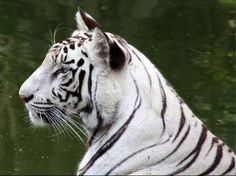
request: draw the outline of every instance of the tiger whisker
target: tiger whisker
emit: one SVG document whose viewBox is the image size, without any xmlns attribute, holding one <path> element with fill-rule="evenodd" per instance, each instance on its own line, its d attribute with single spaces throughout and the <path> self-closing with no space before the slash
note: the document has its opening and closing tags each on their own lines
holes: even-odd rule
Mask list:
<svg viewBox="0 0 236 176">
<path fill-rule="evenodd" d="M 53 35 L 52 34 L 51 32 L 52 37 L 51 35 L 51 41 L 52 39 L 51 43 L 52 41 L 52 45 L 56 43 L 56 35 L 57 33 L 60 29 L 62 24 L 59 24 L 59 26 L 58 24 L 54 30 Z M 51 30 L 50 29 L 50 31 L 51 31 Z"/>
<path fill-rule="evenodd" d="M 65 125 L 66 128 L 67 126 L 68 132 L 69 132 L 77 139 L 79 139 L 85 146 L 85 143 L 81 136 L 77 133 L 73 127 L 63 118 L 61 116 L 57 116 L 58 118 L 59 120 L 60 118 L 61 123 Z M 65 116 L 62 112 L 55 108 L 54 110 L 56 110 L 60 115 Z"/>
<path fill-rule="evenodd" d="M 70 115 L 72 115 L 79 118 L 80 119 L 81 118 L 78 114 L 78 112 L 75 112 L 66 108 L 64 108 L 62 109 L 68 112 L 72 114 Z M 57 108 L 61 110 L 59 107 L 55 107 Z"/>
<path fill-rule="evenodd" d="M 65 135 L 63 128 L 62 128 L 58 125 L 57 124 L 53 118 L 49 118 L 52 116 L 50 114 L 46 113 L 47 117 L 47 118 L 52 124 L 54 130 L 56 134 L 56 136 L 62 134 L 63 133 Z M 58 130 L 58 134 L 57 132 Z"/>
<path fill-rule="evenodd" d="M 55 114 L 55 118 L 52 118 L 54 122 L 54 125 L 61 129 L 61 134 L 63 132 L 65 136 L 68 135 L 71 139 L 71 136 L 67 129 L 66 130 L 65 126 L 61 125 L 61 120 L 60 119 L 54 111 L 50 110 L 50 113 L 51 111 L 54 116 Z"/>
<path fill-rule="evenodd" d="M 75 124 L 81 126 L 89 135 L 91 133 L 84 125 L 78 122 L 72 118 L 69 118 L 69 120 L 73 121 Z M 75 112 L 65 108 L 63 108 L 63 110 L 68 111 L 70 114 L 71 112 L 71 115 L 76 117 L 80 119 L 82 118 Z M 59 109 L 61 108 L 55 107 Z M 60 111 L 62 111 L 61 109 Z M 69 116 L 68 114 L 67 116 Z"/>
<path fill-rule="evenodd" d="M 43 121 L 41 114 L 39 113 L 41 123 L 42 125 Z"/>
<path fill-rule="evenodd" d="M 64 125 L 73 136 L 77 138 L 75 139 L 79 139 L 84 145 L 84 142 L 82 138 L 74 129 L 69 123 L 66 122 L 68 121 L 66 121 L 62 118 L 60 119 L 62 124 L 64 124 Z"/>
<path fill-rule="evenodd" d="M 71 123 L 73 123 L 74 126 L 86 136 L 87 136 L 91 133 L 90 132 L 85 126 L 80 123 L 76 121 L 72 118 L 68 118 L 69 116 L 70 115 L 65 112 L 62 112 L 66 114 L 65 116 L 64 114 L 65 119 Z M 60 108 L 56 107 L 55 108 L 57 109 L 62 113 Z M 73 113 L 74 113 L 74 112 L 67 109 L 66 110 Z M 84 129 L 79 128 L 78 126 L 82 127 Z"/>
<path fill-rule="evenodd" d="M 77 129 L 85 136 L 87 137 L 88 135 L 87 131 L 89 130 L 85 131 L 83 129 L 79 128 L 75 122 L 70 119 L 69 118 L 68 122 Z"/>
<path fill-rule="evenodd" d="M 65 131 L 68 136 L 72 135 L 73 136 L 80 141 L 85 145 L 85 143 L 83 139 L 78 133 L 76 130 L 77 130 L 87 137 L 89 135 L 89 131 L 82 125 L 71 118 L 69 118 L 69 114 L 66 113 L 59 108 L 55 106 L 51 107 L 48 108 L 48 113 L 44 112 L 46 111 L 40 110 L 38 109 L 33 106 L 29 105 L 32 110 L 38 113 L 39 113 L 41 123 L 43 123 L 43 119 L 42 114 L 46 116 L 47 120 L 51 123 L 55 131 L 57 133 L 56 131 L 58 131 L 58 134 L 56 135 L 63 133 L 65 134 Z M 53 117 L 55 118 L 52 118 Z M 83 128 L 80 128 L 81 127 Z"/>
<path fill-rule="evenodd" d="M 66 128 L 67 126 L 68 131 L 71 132 L 71 133 L 75 138 L 79 140 L 84 144 L 85 144 L 83 139 L 82 138 L 75 130 L 72 126 L 63 119 L 61 117 L 62 123 L 63 124 L 64 124 Z"/>
</svg>

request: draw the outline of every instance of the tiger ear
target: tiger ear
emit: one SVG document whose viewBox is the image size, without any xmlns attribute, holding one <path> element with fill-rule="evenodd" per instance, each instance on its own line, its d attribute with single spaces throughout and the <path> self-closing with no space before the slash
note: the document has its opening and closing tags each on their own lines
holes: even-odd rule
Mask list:
<svg viewBox="0 0 236 176">
<path fill-rule="evenodd" d="M 113 70 L 117 70 L 122 68 L 125 62 L 125 55 L 123 51 L 119 45 L 114 41 L 107 36 L 107 34 L 100 29 L 96 27 L 93 32 L 94 32 L 92 46 L 94 52 L 97 57 L 105 61 L 107 65 L 108 66 Z"/>
<path fill-rule="evenodd" d="M 76 14 L 76 18 L 78 30 L 84 30 L 86 31 L 91 30 L 96 28 L 94 27 L 97 27 L 101 29 L 101 28 L 100 24 L 93 19 L 89 14 L 84 11 L 79 7 L 78 6 L 78 10 Z"/>
</svg>

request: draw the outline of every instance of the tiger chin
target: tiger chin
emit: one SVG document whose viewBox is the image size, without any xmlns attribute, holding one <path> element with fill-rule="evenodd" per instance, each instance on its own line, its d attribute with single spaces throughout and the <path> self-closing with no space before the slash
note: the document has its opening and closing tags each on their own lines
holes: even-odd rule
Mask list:
<svg viewBox="0 0 236 176">
<path fill-rule="evenodd" d="M 43 62 L 29 78 L 22 85 L 19 92 L 20 97 L 25 102 L 32 123 L 39 127 L 49 124 L 56 127 L 63 125 L 73 132 L 76 123 L 74 117 L 81 119 L 82 123 L 90 132 L 88 143 L 88 149 L 79 165 L 77 175 L 173 175 L 177 174 L 186 175 L 236 175 L 235 153 L 217 137 L 212 134 L 194 114 L 165 79 L 156 67 L 139 51 L 119 36 L 104 31 L 101 26 L 88 14 L 79 8 L 76 14 L 77 28 L 69 38 L 59 43 L 55 43 L 49 50 Z"/>
</svg>

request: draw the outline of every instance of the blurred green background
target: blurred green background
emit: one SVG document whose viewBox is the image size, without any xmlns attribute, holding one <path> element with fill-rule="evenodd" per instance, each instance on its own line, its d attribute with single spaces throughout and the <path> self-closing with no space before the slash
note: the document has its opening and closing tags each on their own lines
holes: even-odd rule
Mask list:
<svg viewBox="0 0 236 176">
<path fill-rule="evenodd" d="M 83 144 L 63 135 L 55 135 L 52 129 L 36 129 L 31 127 L 23 104 L 18 97 L 18 91 L 21 84 L 41 63 L 51 43 L 51 32 L 59 25 L 63 26 L 56 35 L 57 42 L 67 38 L 76 27 L 74 15 L 78 4 L 100 22 L 106 31 L 121 35 L 150 58 L 174 87 L 201 120 L 206 123 L 210 130 L 224 140 L 232 149 L 236 152 L 236 106 L 236 76 L 235 71 L 236 67 L 235 38 L 236 23 L 235 0 L 229 0 L 131 0 L 100 0 L 94 1 L 78 0 L 0 0 L 0 174 L 35 174 L 39 175 L 46 174 L 75 174 L 77 164 L 83 155 L 85 148 Z"/>
</svg>

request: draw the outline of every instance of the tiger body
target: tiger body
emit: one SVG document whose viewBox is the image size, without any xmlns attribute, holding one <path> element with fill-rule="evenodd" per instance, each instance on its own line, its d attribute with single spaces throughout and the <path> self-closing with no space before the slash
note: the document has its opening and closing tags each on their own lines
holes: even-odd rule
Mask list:
<svg viewBox="0 0 236 176">
<path fill-rule="evenodd" d="M 77 175 L 130 175 L 167 175 L 180 174 L 187 175 L 194 174 L 231 175 L 236 174 L 235 155 L 222 141 L 212 134 L 194 114 L 165 79 L 155 66 L 140 52 L 119 36 L 103 32 L 100 25 L 85 12 L 80 9 L 76 16 L 79 29 L 75 31 L 68 40 L 54 45 L 50 50 L 43 63 L 22 86 L 19 93 L 26 103 L 32 123 L 39 125 L 49 123 L 70 121 L 70 116 L 77 112 L 91 133 L 88 143 L 88 149 L 79 165 Z M 44 108 L 37 106 L 41 100 Z M 68 68 L 59 69 L 63 66 Z"/>
<path fill-rule="evenodd" d="M 123 86 L 123 96 L 120 109 L 116 116 L 117 122 L 102 130 L 93 138 L 95 138 L 80 164 L 78 174 L 97 175 L 117 174 L 152 175 L 164 175 L 181 174 L 185 175 L 194 174 L 210 174 L 214 175 L 227 174 L 235 173 L 235 168 L 233 171 L 232 166 L 235 162 L 235 156 L 229 148 L 220 140 L 213 135 L 192 112 L 189 108 L 180 98 L 158 70 L 155 67 L 142 53 L 123 41 L 122 44 L 130 55 L 131 60 L 124 75 L 120 78 L 113 75 L 112 79 L 122 80 Z M 109 35 L 115 40 L 117 40 L 116 36 Z M 118 37 L 118 43 L 121 42 Z"/>
</svg>

